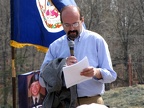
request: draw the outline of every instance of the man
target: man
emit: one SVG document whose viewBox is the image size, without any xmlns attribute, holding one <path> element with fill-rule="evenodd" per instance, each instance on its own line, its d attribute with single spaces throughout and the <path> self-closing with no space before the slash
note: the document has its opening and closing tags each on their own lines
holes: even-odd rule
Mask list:
<svg viewBox="0 0 144 108">
<path fill-rule="evenodd" d="M 83 25 L 84 19 L 78 7 L 74 6 L 65 6 L 61 11 L 60 15 L 62 24 L 65 32 L 67 34 L 63 36 L 55 41 L 49 46 L 49 50 L 46 54 L 45 58 L 41 67 L 41 71 L 44 68 L 45 64 L 46 64 L 53 60 L 57 58 L 65 58 L 66 60 L 66 64 L 67 66 L 72 65 L 77 62 L 81 60 L 82 60 L 86 55 L 89 61 L 90 67 L 85 68 L 80 74 L 81 76 L 92 77 L 92 79 L 83 82 L 77 85 L 78 101 L 78 105 L 87 104 L 93 103 L 104 104 L 103 100 L 101 96 L 104 93 L 105 89 L 104 83 L 110 83 L 116 80 L 117 75 L 115 71 L 113 69 L 109 51 L 108 46 L 104 39 L 98 34 L 88 30 L 84 29 Z M 74 56 L 71 56 L 69 46 L 68 44 L 70 40 L 74 41 Z M 43 84 L 43 80 L 40 76 L 40 82 L 42 86 L 45 86 L 44 82 Z"/>
<path fill-rule="evenodd" d="M 39 75 L 40 74 L 36 73 L 31 77 L 29 85 L 29 90 L 31 94 L 31 97 L 29 97 L 28 102 L 28 104 L 29 108 L 41 108 L 42 107 L 42 103 L 44 99 L 44 95 L 40 93 L 41 87 L 39 83 Z"/>
</svg>

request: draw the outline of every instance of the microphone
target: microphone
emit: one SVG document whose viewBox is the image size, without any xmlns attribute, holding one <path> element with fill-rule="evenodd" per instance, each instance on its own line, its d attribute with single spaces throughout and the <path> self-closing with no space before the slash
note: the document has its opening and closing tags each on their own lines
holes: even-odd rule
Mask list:
<svg viewBox="0 0 144 108">
<path fill-rule="evenodd" d="M 68 44 L 69 44 L 69 47 L 71 56 L 74 56 L 74 41 L 70 40 Z"/>
</svg>

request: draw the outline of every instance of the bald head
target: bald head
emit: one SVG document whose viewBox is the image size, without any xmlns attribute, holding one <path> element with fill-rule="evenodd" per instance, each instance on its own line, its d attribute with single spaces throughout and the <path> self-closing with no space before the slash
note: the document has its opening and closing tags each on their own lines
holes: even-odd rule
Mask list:
<svg viewBox="0 0 144 108">
<path fill-rule="evenodd" d="M 82 15 L 79 8 L 77 6 L 69 5 L 70 6 L 66 6 L 61 10 L 60 15 L 61 21 L 63 24 L 63 18 L 70 18 L 75 17 L 79 18 L 80 21 L 82 17 Z"/>
</svg>

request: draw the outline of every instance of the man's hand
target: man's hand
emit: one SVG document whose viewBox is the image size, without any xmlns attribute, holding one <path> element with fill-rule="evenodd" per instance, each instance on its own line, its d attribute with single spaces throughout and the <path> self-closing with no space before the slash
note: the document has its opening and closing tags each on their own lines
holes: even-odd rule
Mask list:
<svg viewBox="0 0 144 108">
<path fill-rule="evenodd" d="M 96 77 L 98 79 L 102 79 L 102 76 L 100 70 L 97 68 L 91 67 L 87 67 L 89 68 L 86 68 L 82 71 L 80 75 L 88 77 Z"/>
<path fill-rule="evenodd" d="M 71 56 L 67 58 L 66 61 L 67 66 L 77 63 L 77 60 L 75 56 Z"/>
</svg>

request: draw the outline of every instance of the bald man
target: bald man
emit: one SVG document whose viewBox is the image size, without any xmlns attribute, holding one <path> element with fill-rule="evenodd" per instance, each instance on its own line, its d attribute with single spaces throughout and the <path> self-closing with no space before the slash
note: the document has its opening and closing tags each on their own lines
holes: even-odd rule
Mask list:
<svg viewBox="0 0 144 108">
<path fill-rule="evenodd" d="M 105 91 L 105 83 L 110 83 L 116 80 L 117 76 L 117 74 L 113 69 L 110 55 L 107 43 L 106 42 L 102 36 L 97 33 L 84 29 L 83 25 L 84 21 L 84 17 L 83 17 L 79 8 L 75 6 L 66 6 L 61 10 L 60 15 L 61 20 L 64 30 L 66 34 L 53 42 L 54 43 L 50 44 L 49 49 L 45 56 L 44 60 L 42 64 L 41 69 L 42 70 L 46 64 L 53 60 L 57 58 L 62 58 L 66 59 L 66 63 L 65 61 L 66 66 L 69 66 L 74 64 L 81 60 L 86 56 L 88 58 L 90 66 L 81 71 L 80 74 L 81 76 L 90 77 L 91 77 L 91 79 L 78 84 L 77 85 L 77 95 L 78 105 L 96 103 L 100 104 L 104 104 L 104 102 L 101 95 L 103 95 Z M 74 42 L 74 56 L 71 56 L 69 46 L 68 44 L 70 40 Z M 40 76 L 40 85 L 45 86 L 44 82 L 43 84 L 43 80 Z"/>
</svg>

